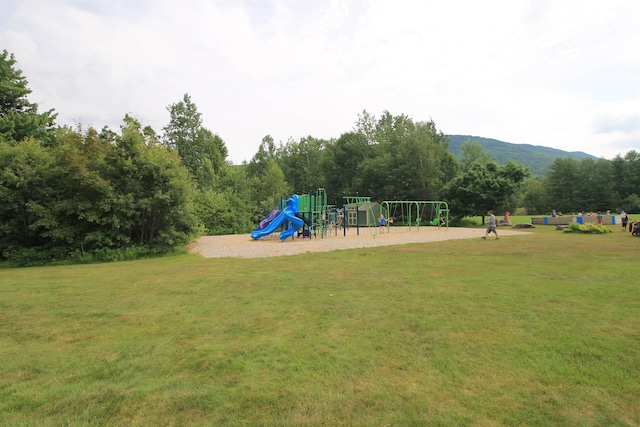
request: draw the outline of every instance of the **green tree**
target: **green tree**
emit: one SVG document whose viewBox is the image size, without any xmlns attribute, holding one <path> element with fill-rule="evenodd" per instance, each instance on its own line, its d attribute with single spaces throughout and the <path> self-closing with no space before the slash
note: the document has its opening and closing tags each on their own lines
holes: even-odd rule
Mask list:
<svg viewBox="0 0 640 427">
<path fill-rule="evenodd" d="M 544 181 L 545 190 L 552 204 L 552 208 L 564 212 L 597 211 L 605 211 L 619 204 L 620 196 L 615 190 L 615 183 L 612 178 L 616 172 L 617 165 L 603 159 L 596 160 L 590 159 L 583 159 L 579 161 L 567 158 L 558 158 L 553 163 Z"/>
<path fill-rule="evenodd" d="M 343 192 L 352 195 L 357 191 L 361 191 L 361 182 L 358 178 L 360 168 L 362 163 L 373 155 L 373 146 L 368 143 L 366 136 L 360 133 L 352 132 L 348 132 L 343 134 L 336 140 L 328 141 L 325 146 L 321 160 L 321 168 L 324 179 L 324 185 L 322 185 L 327 191 L 328 200 L 332 203 L 341 199 Z"/>
<path fill-rule="evenodd" d="M 256 203 L 253 199 L 254 194 L 251 181 L 246 175 L 246 165 L 230 165 L 226 170 L 225 174 L 220 178 L 218 188 L 201 191 L 195 201 L 196 210 L 198 218 L 204 227 L 204 233 L 208 235 L 218 235 L 248 233 L 255 227 L 254 214 L 256 210 Z"/>
<path fill-rule="evenodd" d="M 274 209 L 278 206 L 282 198 L 290 194 L 292 188 L 287 182 L 277 159 L 277 151 L 273 139 L 269 136 L 265 136 L 263 139 L 258 151 L 246 166 L 246 172 L 251 184 L 253 190 L 251 198 L 253 205 L 252 222 L 257 222 L 261 220 L 265 214 Z"/>
<path fill-rule="evenodd" d="M 252 183 L 246 173 L 246 165 L 232 165 L 227 170 L 220 183 L 224 193 L 233 212 L 234 223 L 229 234 L 245 233 L 249 232 L 255 227 L 255 223 L 253 215 L 256 206 L 256 202 L 253 198 L 253 192 Z"/>
<path fill-rule="evenodd" d="M 581 181 L 582 177 L 578 161 L 570 158 L 557 158 L 550 167 L 549 171 L 544 180 L 544 186 L 545 190 L 553 209 L 567 213 L 571 212 L 576 213 L 588 208 L 585 204 L 584 199 L 581 194 L 581 190 L 582 186 Z"/>
<path fill-rule="evenodd" d="M 232 192 L 226 191 L 207 190 L 200 193 L 195 201 L 196 213 L 199 219 L 204 226 L 206 235 L 221 235 L 247 233 L 252 229 L 251 215 L 251 210 L 247 208 L 246 204 Z"/>
<path fill-rule="evenodd" d="M 363 112 L 359 114 L 354 128 L 354 132 L 364 136 L 365 140 L 368 145 L 372 145 L 377 143 L 377 121 L 374 115 L 370 114 L 364 109 Z"/>
<path fill-rule="evenodd" d="M 268 160 L 267 168 L 264 174 L 260 177 L 254 183 L 258 196 L 256 199 L 258 202 L 258 207 L 264 212 L 274 209 L 279 203 L 283 196 L 291 193 L 290 187 L 285 180 L 284 174 L 276 161 L 272 160 Z"/>
<path fill-rule="evenodd" d="M 624 160 L 627 166 L 627 171 L 624 184 L 625 186 L 625 195 L 636 194 L 636 195 L 640 193 L 640 152 L 634 150 L 631 150 L 624 156 Z"/>
<path fill-rule="evenodd" d="M 511 161 L 505 165 L 501 166 L 494 162 L 482 163 L 478 162 L 472 163 L 469 167 L 454 178 L 448 187 L 447 194 L 452 218 L 457 219 L 465 216 L 480 215 L 484 216 L 488 210 L 499 211 L 509 209 L 510 200 L 520 187 L 529 174 L 526 167 Z"/>
<path fill-rule="evenodd" d="M 31 93 L 26 78 L 22 76 L 22 71 L 15 68 L 16 61 L 14 55 L 4 50 L 0 55 L 0 139 L 4 140 L 11 144 L 17 143 L 26 138 L 32 137 L 47 146 L 54 141 L 53 132 L 56 115 L 52 109 L 43 113 L 38 113 L 38 105 L 28 101 L 27 96 Z"/>
<path fill-rule="evenodd" d="M 279 164 L 286 180 L 291 186 L 292 191 L 299 194 L 308 192 L 324 186 L 323 174 L 321 164 L 326 141 L 318 139 L 309 136 L 298 141 L 290 140 L 284 145 L 278 148 L 276 155 Z"/>
<path fill-rule="evenodd" d="M 26 138 L 10 146 L 6 141 L 0 141 L 0 252 L 3 258 L 11 258 L 13 253 L 49 245 L 51 238 L 51 230 L 55 225 L 56 219 L 51 215 L 50 208 L 58 193 L 56 186 L 62 182 L 61 172 L 56 164 L 56 160 L 50 149 L 42 146 L 39 141 L 32 138 Z"/>
<path fill-rule="evenodd" d="M 174 153 L 159 145 L 147 145 L 145 136 L 138 121 L 126 115 L 121 135 L 116 142 L 117 150 L 109 154 L 104 165 L 106 175 L 115 190 L 108 215 L 103 218 L 105 228 L 114 240 L 121 244 L 132 243 L 168 248 L 187 243 L 196 231 L 197 225 L 193 203 L 193 190 L 187 170 L 182 167 L 179 157 Z"/>
<path fill-rule="evenodd" d="M 369 143 L 371 154 L 358 165 L 358 176 L 356 182 L 360 184 L 361 191 L 379 200 L 437 200 L 441 198 L 443 185 L 452 179 L 456 172 L 456 160 L 448 150 L 448 139 L 443 133 L 437 130 L 435 123 L 431 120 L 427 122 L 415 122 L 405 115 L 394 116 L 385 111 L 375 125 L 375 142 L 370 143 L 372 116 L 362 116 L 356 128 L 368 133 L 361 136 Z"/>
<path fill-rule="evenodd" d="M 202 127 L 201 115 L 189 95 L 185 94 L 182 101 L 172 105 L 168 108 L 171 117 L 170 122 L 164 129 L 164 144 L 172 149 L 176 149 L 184 165 L 190 173 L 196 183 L 199 193 L 195 200 L 197 215 L 207 234 L 228 234 L 249 231 L 251 220 L 251 203 L 246 191 L 238 192 L 237 188 L 247 186 L 239 180 L 247 177 L 237 173 L 239 169 L 232 170 L 225 160 L 228 154 L 225 142 L 217 135 Z"/>
<path fill-rule="evenodd" d="M 266 135 L 262 140 L 258 150 L 246 166 L 246 172 L 249 177 L 256 177 L 264 175 L 268 166 L 269 160 L 277 160 L 277 149 L 273 139 L 270 135 Z"/>
<path fill-rule="evenodd" d="M 640 191 L 640 153 L 634 150 L 631 150 L 623 156 L 617 155 L 612 162 L 612 174 L 613 190 L 616 196 L 614 206 L 616 211 L 623 209 L 629 212 L 635 212 L 640 210 L 637 202 Z"/>
<path fill-rule="evenodd" d="M 455 176 L 457 168 L 455 158 L 448 150 L 446 136 L 437 130 L 433 121 L 416 123 L 412 130 L 400 142 L 394 163 L 395 172 L 394 177 L 397 183 L 404 184 L 404 188 L 395 191 L 404 199 L 411 200 L 438 200 L 442 198 L 444 185 Z"/>
<path fill-rule="evenodd" d="M 297 141 L 291 140 L 276 149 L 271 137 L 265 137 L 255 156 L 246 166 L 248 177 L 263 176 L 269 164 L 268 159 L 275 158 L 283 171 L 285 180 L 294 192 L 303 193 L 321 187 L 326 188 L 329 202 L 337 202 L 341 199 L 343 192 L 352 195 L 356 193 L 369 196 L 375 200 L 406 199 L 432 200 L 441 198 L 443 186 L 454 177 L 457 171 L 457 163 L 454 156 L 448 151 L 448 139 L 442 132 L 437 130 L 434 121 L 416 123 L 405 115 L 394 116 L 385 111 L 379 120 L 364 110 L 359 116 L 353 131 L 344 133 L 336 140 L 319 140 L 310 136 Z"/>
<path fill-rule="evenodd" d="M 103 246 L 103 219 L 108 214 L 114 190 L 110 182 L 102 175 L 101 171 L 105 164 L 107 155 L 117 148 L 109 142 L 102 140 L 92 127 L 85 134 L 79 125 L 77 131 L 67 127 L 60 128 L 57 132 L 58 143 L 55 152 L 58 165 L 63 172 L 63 178 L 58 185 L 59 190 L 56 199 L 51 203 L 50 210 L 52 221 L 51 235 L 56 245 L 63 247 L 69 251 L 78 250 L 82 251 Z"/>
<path fill-rule="evenodd" d="M 375 200 L 381 201 L 386 200 L 403 200 L 404 189 L 402 183 L 396 180 L 395 172 L 393 164 L 393 157 L 390 152 L 385 152 L 381 149 L 375 150 L 379 153 L 373 157 L 363 160 L 358 166 L 357 170 L 358 174 L 355 182 L 356 190 L 360 196 L 368 196 Z M 354 195 L 353 192 L 349 195 Z"/>
<path fill-rule="evenodd" d="M 167 108 L 170 114 L 170 122 L 164 129 L 164 145 L 176 149 L 184 165 L 191 174 L 197 183 L 199 188 L 207 189 L 216 188 L 216 181 L 224 172 L 223 170 L 226 166 L 226 159 L 228 152 L 225 144 L 221 138 L 207 129 L 202 127 L 202 118 L 195 105 L 188 94 L 185 94 L 182 101 L 172 105 Z"/>
<path fill-rule="evenodd" d="M 553 209 L 549 203 L 548 197 L 545 191 L 543 181 L 539 178 L 531 177 L 525 181 L 524 192 L 522 199 L 522 205 L 526 210 L 528 214 L 541 214 L 549 212 Z"/>
<path fill-rule="evenodd" d="M 460 162 L 460 166 L 464 169 L 470 168 L 472 164 L 477 163 L 485 164 L 491 161 L 491 156 L 485 152 L 481 145 L 477 142 L 471 140 L 467 140 L 461 145 L 462 157 Z"/>
<path fill-rule="evenodd" d="M 624 210 L 630 212 L 640 212 L 640 198 L 637 194 L 633 193 L 633 194 L 628 195 L 623 201 Z"/>
<path fill-rule="evenodd" d="M 580 171 L 582 178 L 579 184 L 584 205 L 590 210 L 595 212 L 600 211 L 606 211 L 612 207 L 615 200 L 614 183 L 611 179 L 613 169 L 610 161 L 602 159 L 594 160 L 589 158 L 580 160 Z"/>
</svg>

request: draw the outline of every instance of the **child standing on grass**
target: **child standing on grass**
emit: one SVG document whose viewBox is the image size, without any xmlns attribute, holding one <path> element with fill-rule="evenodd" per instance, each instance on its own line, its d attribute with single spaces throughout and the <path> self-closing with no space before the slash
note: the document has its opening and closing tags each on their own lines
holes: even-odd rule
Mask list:
<svg viewBox="0 0 640 427">
<path fill-rule="evenodd" d="M 488 211 L 489 218 L 488 219 L 487 224 L 487 228 L 485 234 L 486 235 L 482 237 L 482 239 L 486 239 L 488 235 L 492 232 L 495 234 L 495 239 L 498 240 L 499 238 L 497 231 L 496 226 L 497 225 L 495 216 L 493 212 L 494 211 Z"/>
<path fill-rule="evenodd" d="M 626 212 L 623 210 L 622 209 L 620 216 L 621 221 L 622 225 L 622 230 L 623 232 L 626 231 L 628 219 Z"/>
</svg>

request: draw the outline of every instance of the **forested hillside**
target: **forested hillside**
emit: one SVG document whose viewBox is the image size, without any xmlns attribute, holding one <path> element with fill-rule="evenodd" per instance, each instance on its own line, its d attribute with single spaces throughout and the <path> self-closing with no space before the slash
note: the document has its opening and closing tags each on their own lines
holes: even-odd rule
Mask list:
<svg viewBox="0 0 640 427">
<path fill-rule="evenodd" d="M 557 149 L 547 147 L 524 144 L 517 144 L 505 142 L 494 139 L 475 136 L 463 135 L 448 135 L 449 139 L 449 149 L 458 160 L 463 156 L 462 147 L 463 143 L 470 140 L 476 142 L 482 146 L 483 150 L 491 156 L 491 159 L 500 164 L 506 164 L 510 159 L 529 168 L 531 175 L 539 177 L 544 176 L 548 171 L 552 163 L 558 158 L 571 158 L 577 160 L 588 158 L 596 159 L 596 157 L 583 152 L 569 152 Z"/>
</svg>

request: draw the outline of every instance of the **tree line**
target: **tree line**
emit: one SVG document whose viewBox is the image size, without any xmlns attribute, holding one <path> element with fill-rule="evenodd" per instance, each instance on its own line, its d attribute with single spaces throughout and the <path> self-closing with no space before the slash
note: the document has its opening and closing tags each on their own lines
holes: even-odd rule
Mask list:
<svg viewBox="0 0 640 427">
<path fill-rule="evenodd" d="M 545 179 L 532 178 L 524 166 L 515 162 L 499 165 L 473 141 L 464 144 L 462 158 L 458 161 L 448 149 L 448 139 L 432 121 L 415 121 L 403 114 L 395 116 L 386 111 L 378 118 L 365 111 L 358 115 L 353 128 L 334 139 L 320 139 L 309 136 L 276 144 L 268 134 L 263 138 L 251 160 L 236 166 L 227 161 L 227 147 L 222 137 L 203 127 L 200 113 L 188 94 L 167 108 L 170 120 L 160 133 L 126 113 L 119 130 L 58 126 L 54 109 L 40 113 L 38 105 L 28 101 L 29 87 L 13 55 L 5 51 L 0 56 L 0 260 L 18 265 L 57 262 L 126 259 L 170 251 L 185 245 L 200 235 L 247 233 L 286 196 L 325 188 L 329 203 L 341 204 L 342 194 L 369 196 L 374 200 L 447 200 L 453 221 L 472 215 L 482 215 L 488 210 L 512 210 L 523 205 L 531 214 L 551 210 L 610 209 L 626 207 L 629 211 L 638 206 L 637 185 L 640 178 L 637 152 L 609 161 L 556 161 Z"/>
<path fill-rule="evenodd" d="M 545 177 L 538 179 L 530 179 L 523 188 L 521 200 L 521 205 L 525 207 L 529 213 L 540 213 L 549 212 L 553 209 L 566 213 L 570 213 L 606 211 L 619 212 L 623 209 L 627 212 L 640 212 L 640 153 L 633 150 L 623 156 L 617 155 L 613 160 L 599 159 L 586 159 L 578 160 L 566 158 L 559 158 L 554 161 Z"/>
</svg>

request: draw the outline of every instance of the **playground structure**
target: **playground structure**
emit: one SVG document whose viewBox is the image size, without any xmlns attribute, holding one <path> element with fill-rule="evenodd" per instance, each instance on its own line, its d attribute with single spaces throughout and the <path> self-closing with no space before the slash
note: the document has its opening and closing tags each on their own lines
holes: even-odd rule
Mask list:
<svg viewBox="0 0 640 427">
<path fill-rule="evenodd" d="M 297 216 L 299 208 L 299 200 L 298 195 L 294 195 L 286 201 L 281 201 L 280 208 L 271 212 L 259 225 L 251 234 L 252 239 L 258 239 L 273 233 L 283 226 L 285 230 L 280 233 L 280 239 L 283 241 L 290 237 L 304 224 L 304 220 Z"/>
<path fill-rule="evenodd" d="M 262 220 L 257 228 L 251 233 L 251 237 L 256 240 L 271 234 L 282 228 L 283 230 L 278 237 L 283 241 L 290 237 L 294 237 L 296 233 L 305 237 L 317 236 L 317 232 L 324 233 L 331 218 L 335 216 L 334 221 L 340 221 L 337 210 L 327 204 L 326 199 L 326 191 L 320 187 L 317 191 L 299 195 L 297 194 L 292 195 L 289 199 L 281 200 L 279 208 L 273 211 Z"/>
<path fill-rule="evenodd" d="M 382 214 L 387 219 L 385 232 L 389 233 L 392 224 L 414 227 L 419 230 L 420 224 L 448 228 L 449 220 L 448 203 L 441 201 L 384 201 L 379 204 L 371 201 L 370 197 L 356 196 L 349 196 L 343 193 L 341 208 L 328 204 L 326 192 L 322 187 L 307 194 L 294 194 L 288 199 L 280 201 L 279 208 L 268 214 L 251 234 L 252 238 L 256 240 L 282 229 L 279 236 L 283 241 L 296 235 L 306 238 L 325 238 L 341 234 L 346 235 L 349 228 L 355 229 L 356 234 L 360 236 L 360 229 L 365 227 L 374 238 L 379 231 L 379 220 Z"/>
</svg>

